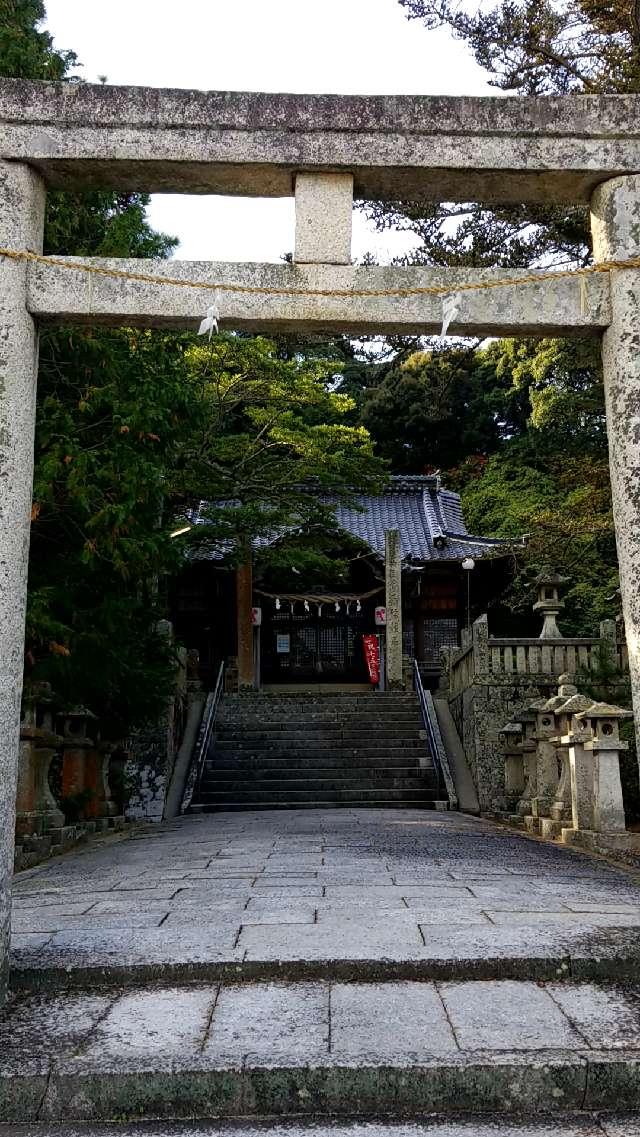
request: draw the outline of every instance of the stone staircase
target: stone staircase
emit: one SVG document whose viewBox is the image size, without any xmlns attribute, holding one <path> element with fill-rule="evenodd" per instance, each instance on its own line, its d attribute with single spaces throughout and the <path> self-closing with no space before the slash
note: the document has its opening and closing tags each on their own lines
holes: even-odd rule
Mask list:
<svg viewBox="0 0 640 1137">
<path fill-rule="evenodd" d="M 419 704 L 414 693 L 302 694 L 226 695 L 221 702 L 215 734 L 199 788 L 191 808 L 192 812 L 333 807 L 409 807 L 431 808 L 446 795 L 439 789 L 437 772 L 428 750 Z"/>
</svg>

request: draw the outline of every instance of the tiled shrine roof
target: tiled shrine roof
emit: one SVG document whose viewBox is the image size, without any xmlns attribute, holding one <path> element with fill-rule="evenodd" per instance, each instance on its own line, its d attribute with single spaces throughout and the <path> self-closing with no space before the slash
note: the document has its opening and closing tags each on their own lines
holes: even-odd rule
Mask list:
<svg viewBox="0 0 640 1137">
<path fill-rule="evenodd" d="M 379 495 L 355 495 L 352 503 L 346 504 L 329 494 L 323 496 L 324 501 L 335 508 L 337 527 L 362 540 L 380 557 L 384 559 L 385 547 L 384 530 L 395 529 L 399 530 L 403 561 L 416 563 L 460 561 L 466 557 L 478 558 L 489 555 L 506 555 L 514 545 L 522 545 L 522 540 L 506 540 L 469 535 L 464 522 L 459 494 L 443 489 L 438 475 L 425 476 L 392 476 L 385 490 Z M 210 547 L 193 552 L 195 559 L 221 560 L 225 554 L 222 547 Z M 192 520 L 196 524 L 205 523 L 206 503 L 202 503 Z M 260 537 L 253 543 L 256 548 L 272 543 L 281 535 L 276 535 L 271 539 Z"/>
</svg>

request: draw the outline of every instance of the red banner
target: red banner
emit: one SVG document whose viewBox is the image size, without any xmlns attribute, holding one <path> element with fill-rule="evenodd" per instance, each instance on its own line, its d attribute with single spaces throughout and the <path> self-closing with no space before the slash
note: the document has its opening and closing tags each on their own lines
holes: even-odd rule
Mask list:
<svg viewBox="0 0 640 1137">
<path fill-rule="evenodd" d="M 368 634 L 362 636 L 363 642 L 363 649 L 370 682 L 374 686 L 378 684 L 380 679 L 380 657 L 378 637 L 374 634 Z"/>
</svg>

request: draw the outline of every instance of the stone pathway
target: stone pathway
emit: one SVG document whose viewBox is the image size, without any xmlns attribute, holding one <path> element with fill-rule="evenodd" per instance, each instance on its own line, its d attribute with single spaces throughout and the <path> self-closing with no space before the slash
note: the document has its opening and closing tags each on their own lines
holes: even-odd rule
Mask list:
<svg viewBox="0 0 640 1137">
<path fill-rule="evenodd" d="M 299 978 L 344 975 L 351 960 L 379 975 L 447 974 L 458 963 L 462 976 L 473 960 L 485 977 L 525 977 L 559 977 L 571 964 L 575 973 L 593 978 L 611 955 L 634 953 L 640 923 L 640 882 L 601 861 L 528 839 L 466 815 L 419 811 L 331 810 L 207 815 L 185 819 L 63 857 L 17 876 L 14 898 L 14 958 L 17 971 L 33 986 L 39 976 L 99 973 L 120 980 L 137 968 L 140 974 L 170 977 L 173 965 L 190 965 L 204 977 L 224 977 L 226 965 L 246 964 L 245 974 L 287 960 Z"/>
<path fill-rule="evenodd" d="M 197 816 L 111 840 L 21 874 L 16 882 L 14 998 L 0 1017 L 0 1123 L 0 1136 L 173 1137 L 231 1136 L 223 1119 L 308 1118 L 286 1134 L 342 1137 L 483 1137 L 640 1136 L 640 885 L 632 874 L 572 851 L 533 841 L 468 816 L 413 811 L 325 810 Z M 193 1116 L 219 1120 L 180 1128 L 176 1122 Z M 141 1130 L 125 1121 L 166 1118 Z M 274 1120 L 267 1124 L 268 1137 L 285 1137 Z"/>
</svg>

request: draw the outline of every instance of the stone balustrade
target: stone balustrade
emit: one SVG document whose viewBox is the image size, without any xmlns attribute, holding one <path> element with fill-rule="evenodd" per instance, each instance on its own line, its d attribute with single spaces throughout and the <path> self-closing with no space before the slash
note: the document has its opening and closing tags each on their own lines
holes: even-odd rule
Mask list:
<svg viewBox="0 0 640 1137">
<path fill-rule="evenodd" d="M 628 748 L 619 735 L 620 720 L 632 717 L 632 712 L 617 706 L 598 702 L 580 693 L 567 674 L 561 676 L 556 696 L 533 700 L 498 731 L 502 742 L 507 807 L 510 821 L 546 838 L 559 838 L 565 843 L 597 848 L 626 848 L 633 840 L 626 831 L 620 773 L 620 753 Z M 520 799 L 515 800 L 521 786 Z"/>
</svg>

